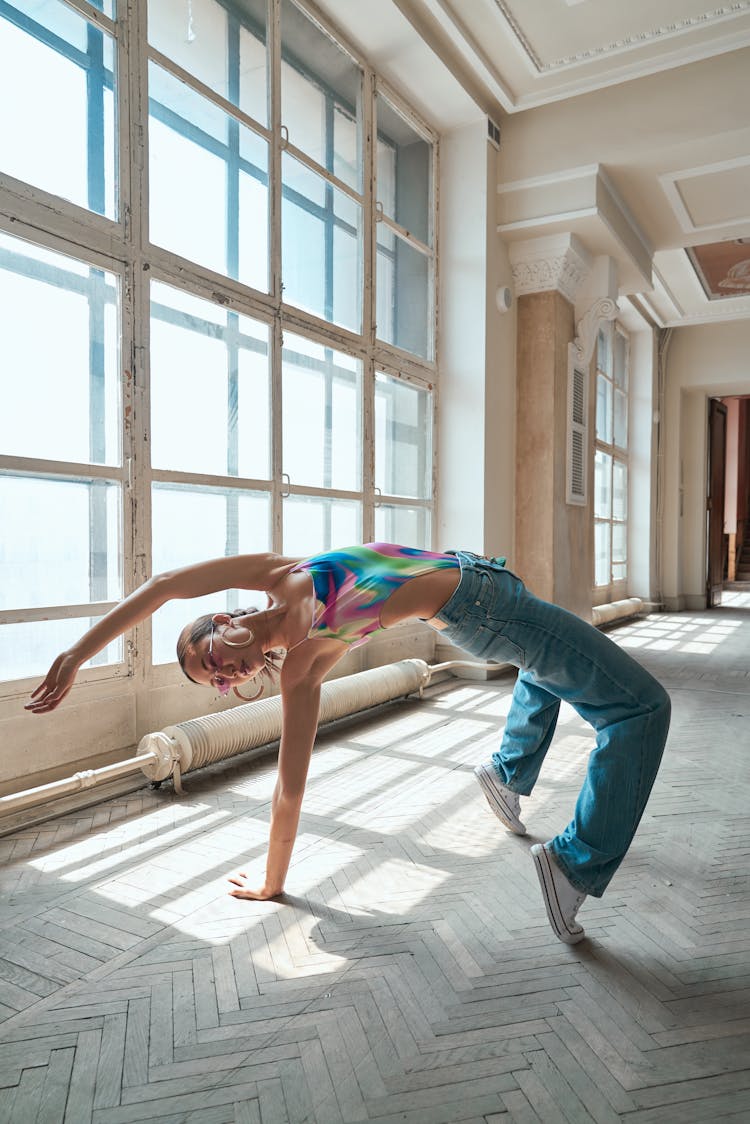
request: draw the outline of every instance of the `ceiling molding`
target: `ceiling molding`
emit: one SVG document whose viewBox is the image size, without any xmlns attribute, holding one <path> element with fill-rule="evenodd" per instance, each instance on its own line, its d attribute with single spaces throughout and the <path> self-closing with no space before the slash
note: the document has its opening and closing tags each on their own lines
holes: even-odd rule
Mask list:
<svg viewBox="0 0 750 1124">
<path fill-rule="evenodd" d="M 454 11 L 447 8 L 442 0 L 423 0 L 424 6 L 449 37 L 452 44 L 459 52 L 464 60 L 478 76 L 506 112 L 511 112 L 515 106 L 516 100 L 493 61 L 465 24 Z"/>
<path fill-rule="evenodd" d="M 538 75 L 544 75 L 643 47 L 664 39 L 670 39 L 718 23 L 737 18 L 750 11 L 750 0 L 739 0 L 708 11 L 698 16 L 689 17 L 567 56 L 546 62 L 541 59 L 523 30 L 519 21 L 514 15 L 507 0 L 493 0 L 534 70 Z"/>
<path fill-rule="evenodd" d="M 735 228 L 739 225 L 750 225 L 750 198 L 748 202 L 748 213 L 744 216 L 736 216 L 714 223 L 696 224 L 679 189 L 679 182 L 693 179 L 722 172 L 728 172 L 750 166 L 750 156 L 744 155 L 727 161 L 686 169 L 675 170 L 658 176 L 658 180 L 683 231 L 689 235 L 726 228 Z"/>
</svg>

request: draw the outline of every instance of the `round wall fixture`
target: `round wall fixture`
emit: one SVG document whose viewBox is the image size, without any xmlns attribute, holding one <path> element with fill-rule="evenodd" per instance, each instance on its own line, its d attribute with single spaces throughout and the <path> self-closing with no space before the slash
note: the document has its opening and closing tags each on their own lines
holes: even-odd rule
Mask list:
<svg viewBox="0 0 750 1124">
<path fill-rule="evenodd" d="M 502 313 L 506 312 L 511 308 L 512 302 L 512 293 L 510 288 L 506 286 L 498 288 L 496 292 L 496 303 L 498 310 Z"/>
</svg>

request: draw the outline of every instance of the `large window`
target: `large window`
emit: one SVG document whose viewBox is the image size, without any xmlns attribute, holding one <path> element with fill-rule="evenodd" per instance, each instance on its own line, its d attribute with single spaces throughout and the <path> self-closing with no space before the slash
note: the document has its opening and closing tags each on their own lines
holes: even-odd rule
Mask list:
<svg viewBox="0 0 750 1124">
<path fill-rule="evenodd" d="M 597 345 L 595 483 L 595 583 L 597 587 L 608 587 L 626 581 L 628 561 L 627 541 L 628 535 L 628 410 L 629 350 L 627 337 L 618 325 L 608 324 L 600 329 Z"/>
<path fill-rule="evenodd" d="M 376 537 L 429 548 L 432 543 L 435 296 L 435 136 L 386 84 L 299 0 L 74 0 L 0 0 L 0 413 L 0 681 L 39 676 L 61 649 L 145 577 L 209 556 L 271 549 L 297 555 Z M 83 679 L 123 675 L 173 662 L 175 632 L 203 604 L 167 606 L 135 633 L 98 655 Z M 229 609 L 248 595 L 226 594 Z"/>
<path fill-rule="evenodd" d="M 118 319 L 118 280 L 113 273 L 0 233 L 0 517 L 0 677 L 8 680 L 36 674 L 50 662 L 49 657 L 70 643 L 122 595 L 122 511 L 121 392 Z M 123 657 L 119 641 L 95 658 L 97 664 L 118 663 Z"/>
</svg>

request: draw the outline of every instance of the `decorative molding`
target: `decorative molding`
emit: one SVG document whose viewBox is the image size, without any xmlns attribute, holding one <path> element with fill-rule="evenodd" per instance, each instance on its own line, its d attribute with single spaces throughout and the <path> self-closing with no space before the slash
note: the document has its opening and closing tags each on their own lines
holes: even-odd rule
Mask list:
<svg viewBox="0 0 750 1124">
<path fill-rule="evenodd" d="M 577 325 L 577 333 L 572 345 L 574 350 L 576 365 L 581 365 L 583 369 L 587 369 L 592 357 L 599 329 L 601 322 L 614 320 L 618 312 L 618 305 L 611 297 L 603 297 L 596 300 L 580 320 Z"/>
<path fill-rule="evenodd" d="M 537 73 L 544 74 L 596 60 L 613 53 L 618 53 L 651 44 L 663 38 L 684 34 L 712 23 L 735 18 L 750 10 L 750 0 L 739 0 L 696 16 L 686 18 L 571 55 L 561 57 L 546 63 L 541 60 L 511 9 L 507 0 L 495 0 L 496 5 Z"/>
<path fill-rule="evenodd" d="M 733 171 L 750 165 L 750 156 L 741 156 L 729 160 L 687 169 L 682 169 L 660 174 L 658 178 L 662 188 L 683 231 L 689 235 L 728 227 L 733 228 L 739 224 L 750 223 L 750 204 L 747 215 L 706 224 L 696 224 L 691 215 L 679 190 L 679 181 L 684 180 L 695 179 L 701 176 Z"/>
<path fill-rule="evenodd" d="M 567 235 L 562 237 L 542 238 L 530 241 L 513 243 L 509 248 L 513 279 L 517 296 L 548 291 L 558 291 L 573 304 L 579 290 L 589 274 L 591 266 L 590 255 L 575 236 Z"/>
</svg>

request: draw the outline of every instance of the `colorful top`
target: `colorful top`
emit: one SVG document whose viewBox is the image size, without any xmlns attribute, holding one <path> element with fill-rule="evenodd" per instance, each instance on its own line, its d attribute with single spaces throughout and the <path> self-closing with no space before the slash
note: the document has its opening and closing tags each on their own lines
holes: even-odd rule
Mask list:
<svg viewBox="0 0 750 1124">
<path fill-rule="evenodd" d="M 393 592 L 410 579 L 440 569 L 459 568 L 459 563 L 455 555 L 432 552 L 384 543 L 371 543 L 319 554 L 298 564 L 292 572 L 308 572 L 312 576 L 316 602 L 308 638 L 332 638 L 354 646 L 364 643 L 371 633 L 382 629 L 381 612 L 383 605 Z"/>
</svg>

